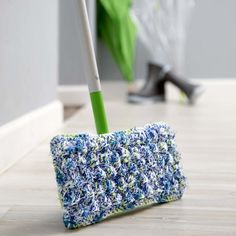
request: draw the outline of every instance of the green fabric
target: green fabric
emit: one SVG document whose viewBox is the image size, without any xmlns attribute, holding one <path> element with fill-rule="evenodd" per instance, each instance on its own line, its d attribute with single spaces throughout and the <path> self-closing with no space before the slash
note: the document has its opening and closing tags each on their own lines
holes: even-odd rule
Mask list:
<svg viewBox="0 0 236 236">
<path fill-rule="evenodd" d="M 136 34 L 136 28 L 130 17 L 129 12 L 130 7 L 132 3 L 132 0 L 97 0 L 97 17 L 98 31 L 98 35 L 106 45 L 110 51 L 116 62 L 124 78 L 128 81 L 132 81 L 134 77 L 134 70 L 133 70 L 135 50 Z"/>
<path fill-rule="evenodd" d="M 90 93 L 90 97 L 93 111 L 96 127 L 97 133 L 100 134 L 108 133 L 109 132 L 108 127 L 105 111 L 103 99 L 102 93 L 101 91 L 98 91 Z"/>
</svg>

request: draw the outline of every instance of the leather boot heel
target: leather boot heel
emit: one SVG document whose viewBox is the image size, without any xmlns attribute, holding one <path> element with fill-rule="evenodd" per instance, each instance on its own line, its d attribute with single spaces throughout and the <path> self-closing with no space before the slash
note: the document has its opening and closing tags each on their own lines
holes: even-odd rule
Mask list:
<svg viewBox="0 0 236 236">
<path fill-rule="evenodd" d="M 128 95 L 128 102 L 133 103 L 139 103 L 137 104 L 144 103 L 150 103 L 161 102 L 165 101 L 166 98 L 165 93 L 165 80 L 164 78 L 165 74 L 163 68 L 150 63 L 148 65 L 148 72 L 144 86 L 138 91 L 136 92 L 129 92 Z"/>
</svg>

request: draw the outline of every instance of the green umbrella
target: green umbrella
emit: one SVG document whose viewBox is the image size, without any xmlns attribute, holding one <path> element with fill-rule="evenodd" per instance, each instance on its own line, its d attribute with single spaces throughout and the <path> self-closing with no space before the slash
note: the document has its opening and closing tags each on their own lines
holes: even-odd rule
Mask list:
<svg viewBox="0 0 236 236">
<path fill-rule="evenodd" d="M 128 81 L 132 81 L 134 76 L 134 69 L 133 71 L 135 49 L 136 33 L 136 29 L 134 23 L 133 23 L 129 14 L 129 9 L 132 3 L 132 0 L 98 0 L 97 3 L 98 8 L 97 13 L 98 35 L 106 45 L 110 51 L 116 62 L 124 78 Z"/>
</svg>

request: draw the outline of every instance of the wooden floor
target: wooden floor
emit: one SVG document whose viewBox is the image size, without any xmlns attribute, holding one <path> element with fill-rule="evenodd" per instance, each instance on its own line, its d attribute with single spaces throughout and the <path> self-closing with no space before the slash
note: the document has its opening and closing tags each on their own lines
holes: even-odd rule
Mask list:
<svg viewBox="0 0 236 236">
<path fill-rule="evenodd" d="M 206 92 L 195 106 L 182 105 L 178 100 L 178 96 L 169 96 L 169 103 L 142 106 L 128 105 L 124 99 L 124 90 L 122 84 L 105 84 L 104 89 L 106 93 L 107 105 L 111 130 L 117 130 L 129 128 L 135 126 L 141 126 L 149 122 L 160 121 L 165 121 L 173 127 L 177 134 L 177 143 L 182 153 L 184 170 L 188 180 L 188 188 L 182 200 L 154 207 L 118 218 L 108 220 L 92 226 L 70 232 L 64 228 L 61 218 L 62 214 L 57 197 L 57 192 L 51 158 L 49 154 L 49 138 L 0 176 L 0 236 L 15 235 L 20 236 L 43 235 L 90 235 L 103 236 L 108 235 L 117 236 L 124 235 L 135 236 L 142 235 L 146 236 L 153 235 L 183 236 L 200 235 L 236 235 L 236 82 L 205 82 Z M 94 132 L 93 120 L 90 107 L 82 109 L 72 117 L 66 121 L 65 125 L 58 133 L 73 133 L 86 131 Z M 170 93 L 176 95 L 176 91 Z"/>
</svg>

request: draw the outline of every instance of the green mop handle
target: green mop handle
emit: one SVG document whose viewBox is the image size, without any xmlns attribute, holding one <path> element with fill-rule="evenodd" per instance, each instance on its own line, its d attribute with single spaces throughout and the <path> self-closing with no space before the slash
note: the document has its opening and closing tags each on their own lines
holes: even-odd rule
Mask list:
<svg viewBox="0 0 236 236">
<path fill-rule="evenodd" d="M 104 105 L 100 82 L 95 55 L 90 27 L 89 22 L 87 10 L 85 0 L 78 0 L 79 4 L 79 8 L 81 21 L 82 23 L 82 36 L 81 34 L 83 44 L 85 47 L 86 54 L 86 58 L 88 63 L 88 67 L 86 71 L 87 81 L 89 89 L 91 102 L 96 128 L 98 134 L 109 133 L 108 128 L 106 115 Z"/>
</svg>

